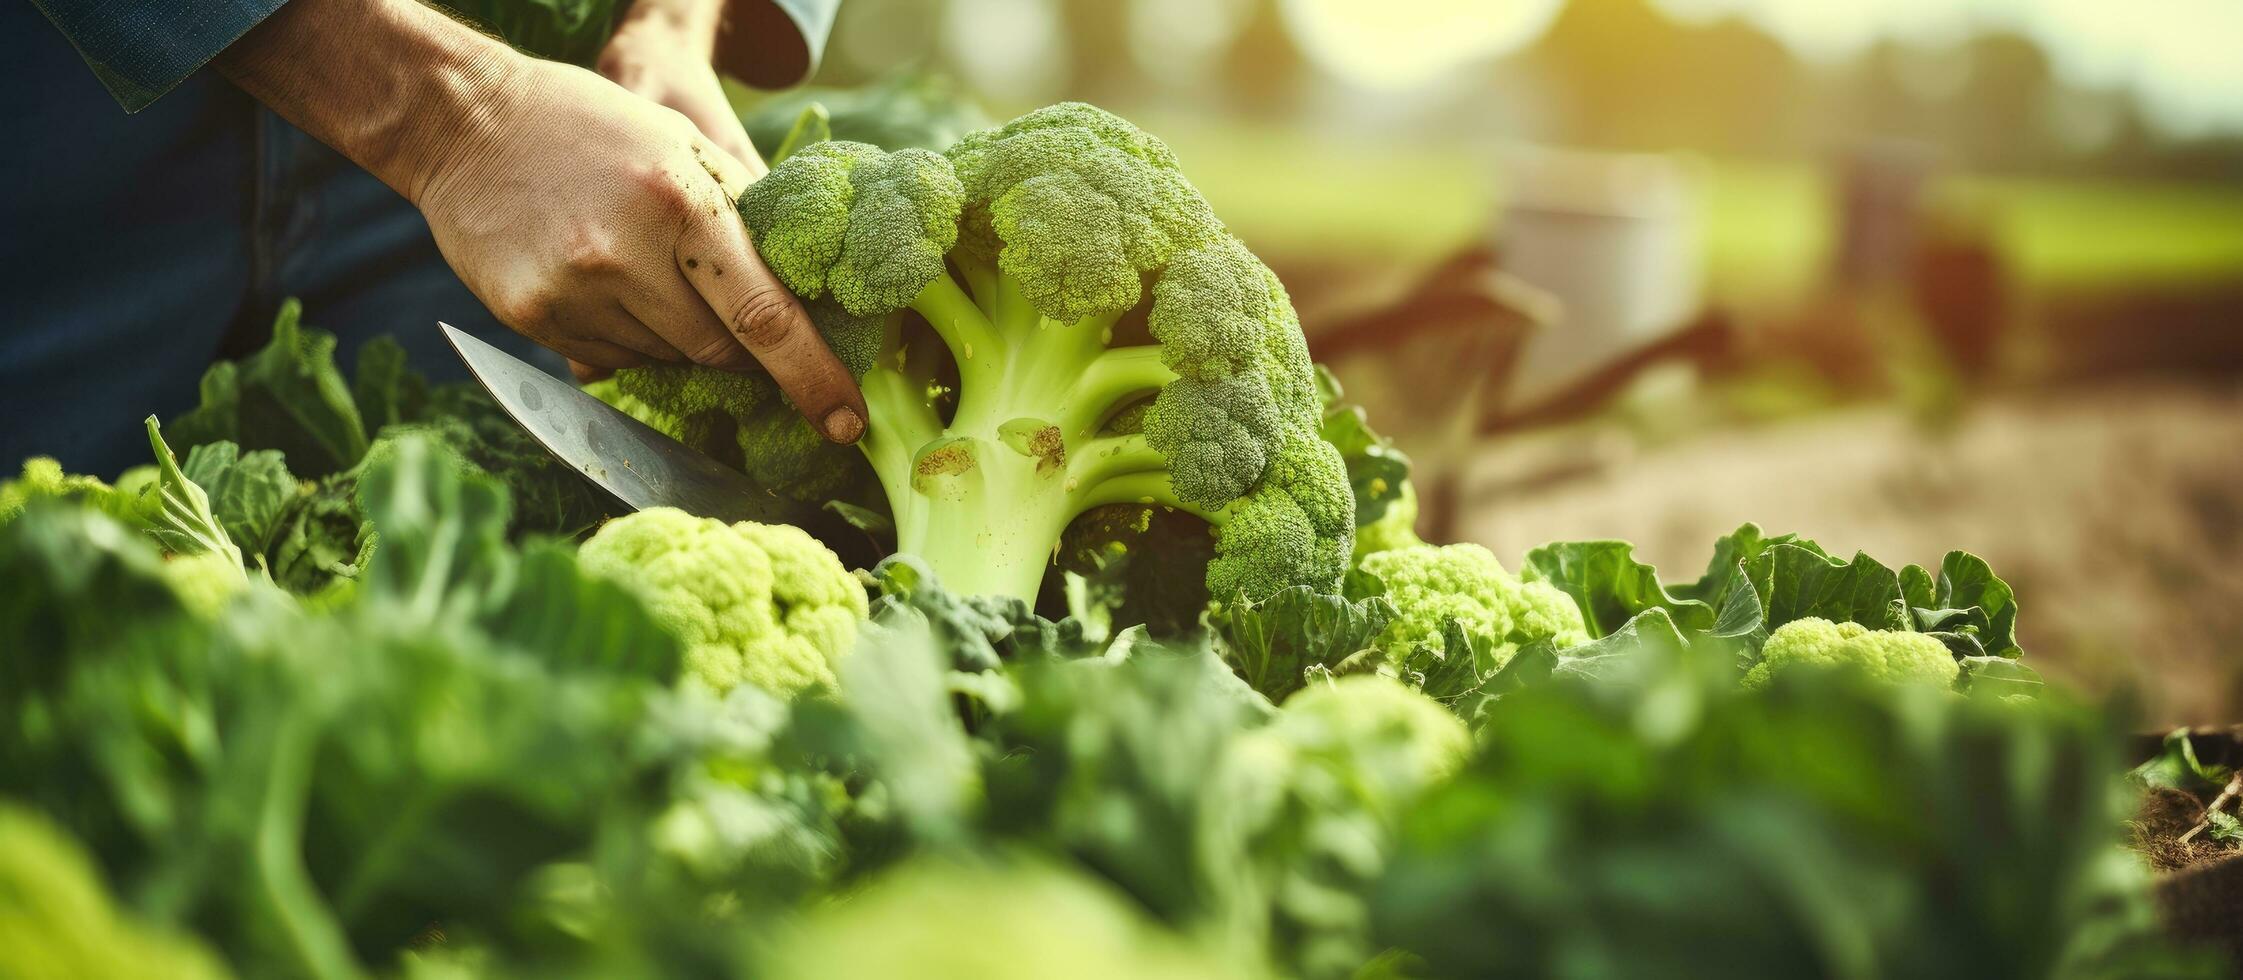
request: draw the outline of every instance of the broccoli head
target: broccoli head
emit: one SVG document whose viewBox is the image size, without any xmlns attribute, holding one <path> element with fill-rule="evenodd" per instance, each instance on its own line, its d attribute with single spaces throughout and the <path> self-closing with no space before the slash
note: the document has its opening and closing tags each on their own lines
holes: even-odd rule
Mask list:
<svg viewBox="0 0 2243 980">
<path fill-rule="evenodd" d="M 766 485 L 802 500 L 828 499 L 876 482 L 894 518 L 900 551 L 922 556 L 951 588 L 1034 599 L 1062 532 L 1079 514 L 1108 504 L 1161 505 L 1203 518 L 1216 535 L 1205 578 L 1215 595 L 1260 597 L 1293 584 L 1335 588 L 1353 548 L 1354 501 L 1343 459 L 1324 437 L 1314 370 L 1288 295 L 1273 273 L 1222 226 L 1161 141 L 1097 107 L 1069 102 L 963 137 L 944 154 L 828 140 L 793 153 L 742 195 L 739 210 L 762 254 L 860 380 L 872 416 L 860 448 L 870 470 L 851 467 L 794 415 L 766 376 L 719 377 L 705 368 L 659 366 L 622 371 L 610 397 L 652 425 L 734 463 Z"/>
<path fill-rule="evenodd" d="M 1351 598 L 1383 593 L 1395 606 L 1398 614 L 1379 641 L 1391 664 L 1407 664 L 1422 649 L 1442 649 L 1444 621 L 1455 620 L 1468 634 L 1489 639 L 1494 661 L 1485 667 L 1499 667 L 1518 651 L 1519 640 L 1551 639 L 1560 649 L 1589 641 L 1581 610 L 1571 598 L 1546 582 L 1524 581 L 1505 570 L 1489 550 L 1477 544 L 1461 543 L 1442 546 L 1422 544 L 1369 553 L 1356 566 L 1364 575 L 1351 578 Z"/>
<path fill-rule="evenodd" d="M 1803 669 L 1852 671 L 1881 682 L 1952 686 L 1961 669 L 1944 643 L 1930 635 L 1904 631 L 1873 630 L 1856 623 L 1809 617 L 1785 623 L 1770 634 L 1762 650 L 1760 661 L 1744 674 L 1741 685 L 1748 690 L 1766 689 L 1776 676 Z"/>
<path fill-rule="evenodd" d="M 652 508 L 607 522 L 578 551 L 583 568 L 634 589 L 660 621 L 684 640 L 686 673 L 722 693 L 745 682 L 782 697 L 834 683 L 833 664 L 854 645 L 857 624 L 868 612 L 864 589 L 834 554 L 798 527 L 703 519 L 672 508 Z"/>
</svg>

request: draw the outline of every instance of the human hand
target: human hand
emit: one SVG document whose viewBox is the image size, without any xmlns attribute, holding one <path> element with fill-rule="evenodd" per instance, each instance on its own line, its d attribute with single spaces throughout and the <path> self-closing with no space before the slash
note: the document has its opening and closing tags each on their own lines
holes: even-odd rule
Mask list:
<svg viewBox="0 0 2243 980">
<path fill-rule="evenodd" d="M 648 101 L 587 70 L 524 57 L 411 0 L 294 0 L 226 51 L 218 67 L 246 91 L 374 173 L 421 209 L 447 261 L 483 304 L 506 325 L 580 363 L 609 370 L 651 362 L 694 362 L 730 371 L 764 368 L 817 430 L 842 443 L 862 437 L 866 415 L 860 390 L 793 297 L 756 254 L 732 202 L 752 179 L 748 166 L 720 148 L 682 114 Z"/>
<path fill-rule="evenodd" d="M 723 0 L 636 0 L 595 63 L 599 73 L 637 95 L 683 114 L 713 143 L 745 166 L 752 178 L 760 178 L 767 168 L 726 97 L 712 63 Z"/>
</svg>

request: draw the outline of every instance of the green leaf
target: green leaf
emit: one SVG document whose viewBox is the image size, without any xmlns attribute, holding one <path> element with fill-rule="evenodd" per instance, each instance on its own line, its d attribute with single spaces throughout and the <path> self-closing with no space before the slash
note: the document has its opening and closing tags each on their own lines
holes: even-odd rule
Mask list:
<svg viewBox="0 0 2243 980">
<path fill-rule="evenodd" d="M 275 583 L 294 594 L 311 594 L 339 579 L 354 578 L 371 555 L 376 537 L 373 525 L 364 518 L 355 501 L 356 480 L 347 476 L 330 477 L 294 498 L 277 523 L 267 551 L 267 567 Z"/>
<path fill-rule="evenodd" d="M 1224 660 L 1254 689 L 1276 702 L 1301 687 L 1310 668 L 1333 669 L 1358 652 L 1370 648 L 1396 614 L 1393 606 L 1384 596 L 1353 601 L 1341 595 L 1320 593 L 1307 586 L 1294 586 L 1275 593 L 1259 602 L 1250 602 L 1242 594 L 1211 617 Z"/>
<path fill-rule="evenodd" d="M 1346 466 L 1356 505 L 1356 527 L 1362 527 L 1375 522 L 1384 516 L 1389 506 L 1400 497 L 1409 479 L 1411 468 L 1409 458 L 1391 445 L 1391 441 L 1371 430 L 1364 409 L 1359 406 L 1348 406 L 1327 412 L 1322 425 L 1322 437 L 1338 449 Z"/>
<path fill-rule="evenodd" d="M 207 491 L 212 509 L 231 538 L 250 557 L 263 563 L 280 527 L 282 518 L 299 493 L 301 485 L 289 471 L 281 454 L 275 450 L 260 450 L 243 455 L 232 442 L 220 441 L 191 448 L 181 468 L 186 476 Z"/>
<path fill-rule="evenodd" d="M 832 139 L 830 114 L 822 103 L 813 101 L 804 106 L 786 135 L 768 161 L 770 165 L 775 166 L 808 145 Z"/>
<path fill-rule="evenodd" d="M 405 349 L 393 338 L 382 334 L 359 347 L 352 387 L 352 394 L 369 440 L 375 438 L 384 427 L 423 419 L 428 408 L 429 390 L 426 380 L 411 370 Z"/>
<path fill-rule="evenodd" d="M 1962 675 L 1960 688 L 1968 693 L 2001 696 L 2038 697 L 2045 685 L 2038 671 L 2016 660 L 2004 656 L 1967 656 L 1960 660 Z"/>
<path fill-rule="evenodd" d="M 626 5 L 619 0 L 441 0 L 441 5 L 489 30 L 514 48 L 539 57 L 591 68 L 612 34 L 620 9 Z"/>
<path fill-rule="evenodd" d="M 2232 772 L 2225 767 L 2199 762 L 2188 728 L 2176 728 L 2165 736 L 2159 753 L 2129 771 L 2129 778 L 2148 787 L 2177 790 L 2200 796 L 2216 792 L 2228 781 Z"/>
<path fill-rule="evenodd" d="M 313 478 L 348 469 L 364 455 L 369 441 L 353 395 L 334 362 L 336 341 L 333 335 L 301 325 L 301 304 L 292 298 L 282 304 L 269 343 L 237 365 L 213 364 L 202 381 L 202 404 L 177 420 L 176 433 L 184 445 L 192 446 L 223 439 L 234 441 L 244 451 L 271 449 L 281 451 L 292 466 Z"/>
<path fill-rule="evenodd" d="M 2023 655 L 2015 640 L 2017 608 L 2013 590 L 1979 556 L 1956 550 L 1944 556 L 1939 575 L 1928 591 L 1923 586 L 1928 574 L 1911 566 L 1912 575 L 1908 604 L 1917 629 L 1929 633 L 1967 633 L 1984 654 L 2012 659 Z"/>
<path fill-rule="evenodd" d="M 1799 618 L 1818 617 L 1837 622 L 1853 622 L 1875 630 L 1909 630 L 1898 574 L 1861 552 L 1850 561 L 1838 561 L 1812 545 L 1785 543 L 1770 546 L 1744 563 L 1746 576 L 1764 605 L 1762 635 Z"/>
<path fill-rule="evenodd" d="M 156 494 L 158 506 L 149 513 L 151 523 L 148 533 L 169 552 L 187 555 L 215 553 L 228 557 L 238 569 L 242 563 L 242 554 L 212 511 L 207 493 L 182 472 L 175 457 L 161 436 L 159 422 L 152 414 L 144 421 L 158 469 L 157 479 L 148 492 Z"/>
<path fill-rule="evenodd" d="M 893 542 L 896 533 L 893 519 L 887 514 L 841 500 L 829 500 L 823 505 L 825 510 L 839 516 L 842 520 L 874 540 Z"/>
<path fill-rule="evenodd" d="M 1740 607 L 1727 602 L 1718 610 L 1706 601 L 1676 597 L 1661 585 L 1655 567 L 1635 559 L 1632 544 L 1621 540 L 1550 543 L 1527 553 L 1520 573 L 1524 579 L 1547 582 L 1573 598 L 1581 608 L 1592 637 L 1610 635 L 1645 611 L 1654 608 L 1665 610 L 1679 629 L 1713 631 L 1718 623 L 1733 629 L 1741 625 L 1746 611 L 1757 603 Z"/>
</svg>

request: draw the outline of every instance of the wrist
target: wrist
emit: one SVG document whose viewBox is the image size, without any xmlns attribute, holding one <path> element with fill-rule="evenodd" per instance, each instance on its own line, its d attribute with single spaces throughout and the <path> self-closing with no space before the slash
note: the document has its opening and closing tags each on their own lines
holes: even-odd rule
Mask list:
<svg viewBox="0 0 2243 980">
<path fill-rule="evenodd" d="M 489 140 L 524 59 L 508 47 L 413 0 L 292 0 L 220 55 L 214 66 L 244 91 L 371 173 L 418 205 L 456 160 Z"/>
</svg>

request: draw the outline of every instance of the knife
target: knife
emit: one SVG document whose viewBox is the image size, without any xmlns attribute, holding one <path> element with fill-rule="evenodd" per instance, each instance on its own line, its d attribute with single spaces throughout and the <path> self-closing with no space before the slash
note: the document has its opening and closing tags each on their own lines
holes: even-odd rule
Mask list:
<svg viewBox="0 0 2243 980">
<path fill-rule="evenodd" d="M 447 340 L 497 403 L 555 457 L 635 511 L 665 505 L 728 522 L 795 523 L 823 537 L 839 519 L 773 493 L 745 476 L 565 382 L 447 324 L 438 323 Z"/>
</svg>

